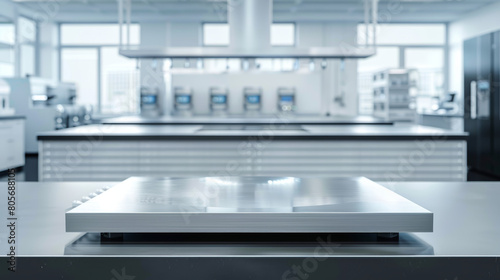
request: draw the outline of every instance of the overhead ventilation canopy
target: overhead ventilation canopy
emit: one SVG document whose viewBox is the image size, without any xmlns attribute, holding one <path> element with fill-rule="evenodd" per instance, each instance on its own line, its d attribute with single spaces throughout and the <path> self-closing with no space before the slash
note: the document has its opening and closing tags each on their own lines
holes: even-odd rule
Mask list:
<svg viewBox="0 0 500 280">
<path fill-rule="evenodd" d="M 237 49 L 229 47 L 202 47 L 186 48 L 181 48 L 146 49 L 138 48 L 124 48 L 120 50 L 120 54 L 126 57 L 133 58 L 210 58 L 241 58 L 245 59 L 262 58 L 320 58 L 324 59 L 341 58 L 365 58 L 375 54 L 374 48 L 349 48 L 317 47 L 304 49 L 300 49 L 283 47 L 274 47 L 258 51 L 254 51 L 245 49 Z"/>
<path fill-rule="evenodd" d="M 129 58 L 172 58 L 241 58 L 245 59 L 264 58 L 296 58 L 323 59 L 366 58 L 375 54 L 375 34 L 373 40 L 373 45 L 367 45 L 360 47 L 347 45 L 339 47 L 317 47 L 305 48 L 283 47 L 272 47 L 270 43 L 273 5 L 272 0 L 228 0 L 228 20 L 230 28 L 230 47 L 186 47 L 150 48 L 132 47 L 128 43 L 125 47 L 120 39 L 120 54 Z M 371 3 L 373 35 L 375 33 L 377 17 L 377 6 L 378 0 L 365 0 L 365 23 L 368 29 L 370 4 Z M 131 4 L 130 0 L 119 0 L 119 19 L 120 27 L 123 23 L 123 11 L 125 7 L 126 14 L 127 30 L 130 23 Z"/>
</svg>

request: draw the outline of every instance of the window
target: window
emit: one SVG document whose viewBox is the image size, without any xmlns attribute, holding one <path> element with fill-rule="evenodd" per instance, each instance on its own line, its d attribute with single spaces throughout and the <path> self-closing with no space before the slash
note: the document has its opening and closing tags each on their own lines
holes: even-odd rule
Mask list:
<svg viewBox="0 0 500 280">
<path fill-rule="evenodd" d="M 229 46 L 230 42 L 230 26 L 225 23 L 203 23 L 203 46 Z M 271 25 L 271 35 L 270 42 L 272 46 L 295 46 L 295 23 L 276 23 Z M 291 71 L 295 69 L 296 60 L 290 59 L 256 59 L 255 63 L 259 66 L 258 68 L 263 71 Z M 204 68 L 208 71 L 223 71 L 227 70 L 232 71 L 237 71 L 241 69 L 241 64 L 239 59 L 232 59 L 228 60 L 224 59 L 204 59 Z"/>
<path fill-rule="evenodd" d="M 359 113 L 365 115 L 370 115 L 373 111 L 372 82 L 371 78 L 374 72 L 390 68 L 396 68 L 417 69 L 419 76 L 418 93 L 414 96 L 419 113 L 427 109 L 432 99 L 442 95 L 446 90 L 444 86 L 446 35 L 446 26 L 443 24 L 380 24 L 377 30 L 377 54 L 367 59 L 362 59 L 358 61 L 358 83 L 359 105 Z M 358 25 L 358 45 L 364 45 L 366 38 L 365 34 L 366 30 L 364 25 Z M 371 35 L 369 30 L 369 41 Z"/>
<path fill-rule="evenodd" d="M 446 37 L 446 26 L 443 24 L 379 24 L 377 27 L 377 44 L 382 45 L 444 45 Z M 358 25 L 358 44 L 365 45 L 366 32 L 365 25 Z M 370 39 L 372 36 L 372 29 L 369 29 L 368 34 Z"/>
<path fill-rule="evenodd" d="M 203 23 L 203 46 L 228 46 L 230 43 L 230 28 L 228 24 L 224 23 Z M 271 36 L 270 41 L 272 46 L 295 46 L 295 23 L 274 23 L 271 27 Z"/>
<path fill-rule="evenodd" d="M 18 22 L 18 33 L 19 39 L 22 43 L 27 42 L 31 43 L 36 41 L 37 35 L 37 29 L 36 22 L 27 18 L 23 17 L 19 17 Z"/>
<path fill-rule="evenodd" d="M 23 17 L 18 17 L 18 35 L 20 46 L 20 76 L 22 77 L 28 75 L 36 75 L 36 55 L 37 33 L 37 26 L 36 22 L 27 18 Z"/>
<path fill-rule="evenodd" d="M 14 24 L 7 22 L 0 22 L 0 43 L 4 44 L 13 45 L 14 45 L 15 41 L 15 31 Z"/>
<path fill-rule="evenodd" d="M 7 22 L 0 22 L 0 77 L 12 77 L 15 75 L 14 62 L 14 55 L 15 33 L 14 24 Z"/>
<path fill-rule="evenodd" d="M 358 71 L 365 72 L 363 73 L 370 72 L 374 72 L 385 69 L 390 68 L 399 68 L 399 48 L 395 47 L 378 47 L 377 50 L 377 54 L 373 56 L 366 59 L 359 60 L 358 67 Z"/>
<path fill-rule="evenodd" d="M 128 59 L 118 54 L 118 47 L 102 47 L 101 52 L 101 111 L 105 113 L 111 113 L 116 114 L 132 112 L 137 112 L 139 105 L 139 72 L 136 68 L 136 61 Z"/>
<path fill-rule="evenodd" d="M 77 102 L 81 104 L 87 104 L 98 105 L 98 48 L 65 48 L 61 50 L 61 80 L 67 82 L 73 82 L 77 83 Z"/>
<path fill-rule="evenodd" d="M 31 75 L 29 76 L 35 75 L 35 46 L 31 44 L 21 44 L 20 49 L 21 57 L 20 70 L 21 76 L 22 76 Z"/>
<path fill-rule="evenodd" d="M 119 26 L 115 24 L 61 24 L 61 81 L 76 82 L 78 89 L 78 103 L 92 105 L 102 114 L 125 114 L 138 112 L 139 106 L 138 101 L 140 77 L 139 79 L 139 71 L 136 67 L 136 60 L 126 58 L 119 55 Z M 140 43 L 140 25 L 132 24 L 130 30 L 130 40 L 132 46 Z M 123 37 L 123 43 L 127 43 L 127 33 L 124 26 Z"/>
<path fill-rule="evenodd" d="M 358 61 L 358 80 L 359 114 L 364 115 L 371 115 L 373 112 L 373 92 L 372 87 L 373 77 L 373 73 L 388 68 L 399 68 L 399 48 L 395 47 L 379 47 L 377 50 L 377 54 L 371 57 L 364 59 Z"/>
<path fill-rule="evenodd" d="M 272 24 L 271 29 L 271 45 L 274 46 L 294 46 L 295 44 L 295 24 L 291 23 L 284 23 L 282 24 Z"/>
<path fill-rule="evenodd" d="M 61 45 L 119 45 L 119 24 L 61 24 Z M 130 44 L 137 45 L 140 43 L 140 26 L 137 24 L 130 24 Z M 123 43 L 126 44 L 127 40 L 127 33 L 126 26 L 123 24 L 122 29 Z"/>
<path fill-rule="evenodd" d="M 230 42 L 230 32 L 228 24 L 203 24 L 203 46 L 228 46 Z"/>
</svg>

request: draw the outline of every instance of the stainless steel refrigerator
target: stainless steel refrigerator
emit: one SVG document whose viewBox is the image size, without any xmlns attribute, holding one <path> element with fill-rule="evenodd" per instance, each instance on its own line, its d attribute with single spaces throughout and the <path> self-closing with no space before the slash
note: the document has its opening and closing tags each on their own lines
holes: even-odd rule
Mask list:
<svg viewBox="0 0 500 280">
<path fill-rule="evenodd" d="M 500 177 L 500 100 L 499 96 L 500 90 L 500 32 L 495 32 L 464 41 L 464 119 L 465 130 L 471 134 L 468 140 L 468 165 L 470 170 Z"/>
</svg>

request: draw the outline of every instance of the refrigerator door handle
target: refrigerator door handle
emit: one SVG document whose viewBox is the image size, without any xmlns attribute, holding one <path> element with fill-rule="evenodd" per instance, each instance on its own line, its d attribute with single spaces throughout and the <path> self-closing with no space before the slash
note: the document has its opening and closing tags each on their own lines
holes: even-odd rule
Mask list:
<svg viewBox="0 0 500 280">
<path fill-rule="evenodd" d="M 471 119 L 476 119 L 477 117 L 477 83 L 476 81 L 472 81 L 470 84 L 470 93 L 471 91 L 470 99 L 471 97 L 470 104 L 470 113 Z"/>
</svg>

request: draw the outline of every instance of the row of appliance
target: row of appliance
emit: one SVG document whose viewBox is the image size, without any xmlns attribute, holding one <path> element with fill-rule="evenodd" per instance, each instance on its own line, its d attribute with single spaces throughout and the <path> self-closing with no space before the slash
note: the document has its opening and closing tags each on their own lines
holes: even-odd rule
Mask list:
<svg viewBox="0 0 500 280">
<path fill-rule="evenodd" d="M 173 101 L 175 114 L 185 115 L 189 115 L 193 113 L 193 100 L 194 96 L 192 88 L 186 87 L 175 87 L 173 90 Z M 230 93 L 228 89 L 223 87 L 211 87 L 208 92 L 209 98 L 209 102 L 208 106 L 213 113 L 224 113 L 228 111 L 229 107 L 229 99 Z M 259 87 L 245 87 L 242 92 L 245 112 L 258 112 L 262 110 L 263 90 Z M 143 115 L 153 115 L 160 110 L 159 91 L 147 88 L 141 88 L 141 111 Z M 281 87 L 277 89 L 277 101 L 278 111 L 285 112 L 293 112 L 296 108 L 296 89 L 293 87 Z"/>
</svg>

